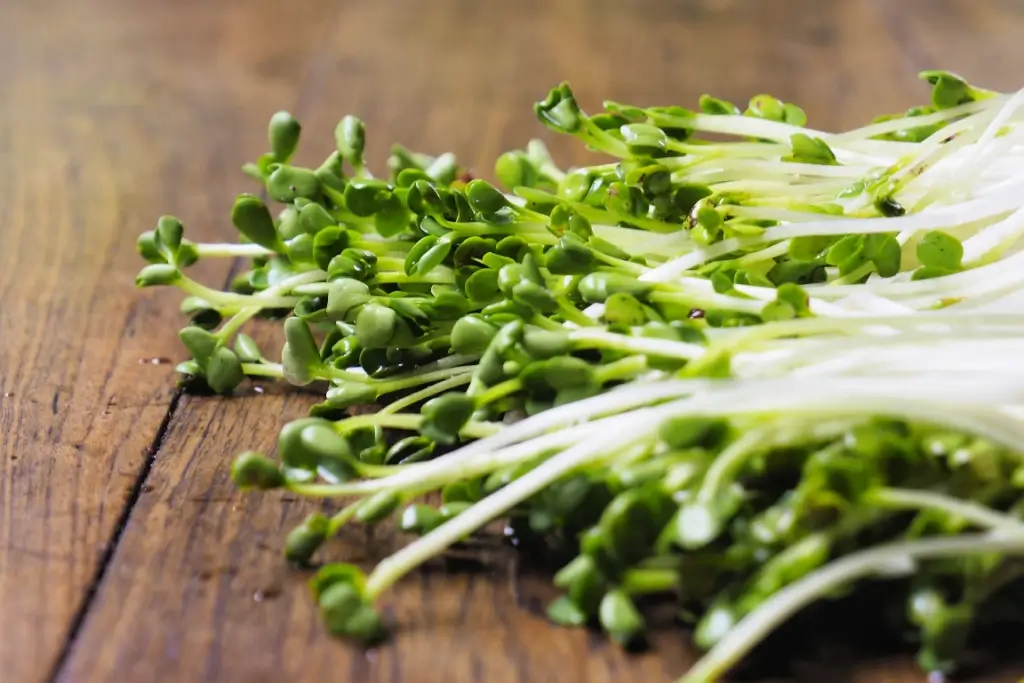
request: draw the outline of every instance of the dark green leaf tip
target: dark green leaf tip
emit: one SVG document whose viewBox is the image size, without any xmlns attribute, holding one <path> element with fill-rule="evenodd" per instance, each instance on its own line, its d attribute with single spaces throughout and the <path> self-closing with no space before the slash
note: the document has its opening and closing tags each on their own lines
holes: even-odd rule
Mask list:
<svg viewBox="0 0 1024 683">
<path fill-rule="evenodd" d="M 283 202 L 291 202 L 299 198 L 314 199 L 320 191 L 320 183 L 315 173 L 309 169 L 296 167 L 285 164 L 279 164 L 268 176 L 266 182 L 266 189 L 269 196 L 276 201 Z"/>
<path fill-rule="evenodd" d="M 286 538 L 284 552 L 286 559 L 291 563 L 302 566 L 308 565 L 313 555 L 327 538 L 329 526 L 329 520 L 322 514 L 318 512 L 313 512 L 304 521 L 293 529 Z"/>
<path fill-rule="evenodd" d="M 231 465 L 231 477 L 236 486 L 243 490 L 268 490 L 282 487 L 285 483 L 285 479 L 276 463 L 260 453 L 248 451 L 238 456 Z"/>
<path fill-rule="evenodd" d="M 285 163 L 290 159 L 296 150 L 300 139 L 301 127 L 298 121 L 287 111 L 279 111 L 271 116 L 268 127 L 268 137 L 271 153 L 278 162 Z"/>
<path fill-rule="evenodd" d="M 177 267 L 169 264 L 151 264 L 143 268 L 136 277 L 135 283 L 137 287 L 165 286 L 174 284 L 180 279 L 181 274 Z"/>
<path fill-rule="evenodd" d="M 378 641 L 384 634 L 385 630 L 379 614 L 363 598 L 354 584 L 338 582 L 329 586 L 320 594 L 319 601 L 320 612 L 327 628 L 333 635 L 351 639 L 364 644 L 371 644 Z"/>
<path fill-rule="evenodd" d="M 344 159 L 357 169 L 363 166 L 363 155 L 365 144 L 365 125 L 359 118 L 347 114 L 337 125 L 335 131 L 335 140 L 338 151 Z"/>
<path fill-rule="evenodd" d="M 301 386 L 310 383 L 315 377 L 322 363 L 316 342 L 306 322 L 294 316 L 287 319 L 284 324 L 286 342 L 282 350 L 282 361 L 284 368 L 285 377 L 290 383 Z"/>
<path fill-rule="evenodd" d="M 459 433 L 469 420 L 476 406 L 474 399 L 462 393 L 451 392 L 430 400 L 423 406 L 421 413 L 424 418 L 419 430 L 424 436 L 446 445 L 456 443 Z"/>
<path fill-rule="evenodd" d="M 220 394 L 229 394 L 244 380 L 245 376 L 239 359 L 233 351 L 223 346 L 219 346 L 212 353 L 206 363 L 206 379 L 211 389 Z"/>
<path fill-rule="evenodd" d="M 502 209 L 510 206 L 508 198 L 487 181 L 479 179 L 474 179 L 467 184 L 465 191 L 468 199 L 473 209 L 485 215 L 496 213 Z"/>
<path fill-rule="evenodd" d="M 534 109 L 540 121 L 553 130 L 570 134 L 579 131 L 582 125 L 582 119 L 583 115 L 577 104 L 573 93 L 568 83 L 563 82 L 551 90 L 545 99 L 535 104 Z"/>
<path fill-rule="evenodd" d="M 631 599 L 622 590 L 614 590 L 608 592 L 601 601 L 599 612 L 599 617 L 602 627 L 619 643 L 625 645 L 636 638 L 644 628 L 644 621 Z"/>
<path fill-rule="evenodd" d="M 268 208 L 260 198 L 252 194 L 244 193 L 237 196 L 232 207 L 231 216 L 232 223 L 240 233 L 254 243 L 274 251 L 284 251 L 284 246 L 279 236 L 272 217 Z"/>
<path fill-rule="evenodd" d="M 173 258 L 181 244 L 183 236 L 183 226 L 180 220 L 174 216 L 164 215 L 158 221 L 155 233 L 158 246 L 165 250 Z"/>
<path fill-rule="evenodd" d="M 159 249 L 156 242 L 156 235 L 155 231 L 146 231 L 139 235 L 136 244 L 138 253 L 148 262 L 152 264 L 161 264 L 166 263 L 166 259 Z"/>
</svg>

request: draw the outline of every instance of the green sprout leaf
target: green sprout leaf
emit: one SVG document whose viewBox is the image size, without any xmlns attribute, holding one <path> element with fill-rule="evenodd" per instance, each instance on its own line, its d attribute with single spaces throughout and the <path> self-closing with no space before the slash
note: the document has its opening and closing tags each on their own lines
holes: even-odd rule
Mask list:
<svg viewBox="0 0 1024 683">
<path fill-rule="evenodd" d="M 599 616 L 602 627 L 618 642 L 624 645 L 635 639 L 644 628 L 644 621 L 631 599 L 624 592 L 617 590 L 608 592 L 601 601 Z"/>
<path fill-rule="evenodd" d="M 232 463 L 231 474 L 232 481 L 242 490 L 269 490 L 284 486 L 285 478 L 277 465 L 261 454 L 249 451 L 238 456 Z"/>
<path fill-rule="evenodd" d="M 835 155 L 824 140 L 801 133 L 791 135 L 792 154 L 783 158 L 783 161 L 797 162 L 824 165 L 838 165 Z"/>
<path fill-rule="evenodd" d="M 298 121 L 287 111 L 278 111 L 271 117 L 268 128 L 268 136 L 271 153 L 279 163 L 288 163 L 297 148 L 301 132 L 301 127 Z"/>
<path fill-rule="evenodd" d="M 939 231 L 930 231 L 918 242 L 916 250 L 917 258 L 924 267 L 938 268 L 951 272 L 961 269 L 961 263 L 963 256 L 963 247 L 959 240 L 946 233 Z"/>
<path fill-rule="evenodd" d="M 137 287 L 144 287 L 172 285 L 178 282 L 181 278 L 181 273 L 175 266 L 168 264 L 152 264 L 143 268 L 138 274 L 135 281 Z"/>
<path fill-rule="evenodd" d="M 425 404 L 421 412 L 424 419 L 420 426 L 421 434 L 441 444 L 449 445 L 457 442 L 460 432 L 469 420 L 475 409 L 475 401 L 465 394 L 452 392 L 432 399 Z"/>
<path fill-rule="evenodd" d="M 567 83 L 563 83 L 550 91 L 545 99 L 535 104 L 534 111 L 541 122 L 556 131 L 571 134 L 577 132 L 582 125 L 583 115 L 578 106 L 571 89 Z"/>
<path fill-rule="evenodd" d="M 273 219 L 268 209 L 261 199 L 251 194 L 241 194 L 236 199 L 232 207 L 231 216 L 232 222 L 238 231 L 248 239 L 254 243 L 276 252 L 283 252 L 285 247 L 275 227 Z"/>
<path fill-rule="evenodd" d="M 348 115 L 341 120 L 334 131 L 337 150 L 343 159 L 348 162 L 355 168 L 360 170 L 364 167 L 363 156 L 365 144 L 365 127 L 363 122 L 354 116 Z"/>
<path fill-rule="evenodd" d="M 307 516 L 305 520 L 291 531 L 288 535 L 285 542 L 284 555 L 289 562 L 301 566 L 308 565 L 313 555 L 328 537 L 329 520 L 321 513 L 315 512 Z"/>
<path fill-rule="evenodd" d="M 317 346 L 307 324 L 298 317 L 292 317 L 286 320 L 284 327 L 286 342 L 282 350 L 282 359 L 285 377 L 290 383 L 301 386 L 312 382 L 322 364 Z"/>
<path fill-rule="evenodd" d="M 316 197 L 320 189 L 319 181 L 314 172 L 308 169 L 296 167 L 285 164 L 279 164 L 268 176 L 266 182 L 266 189 L 269 196 L 276 201 L 285 202 L 291 202 L 299 198 L 311 199 Z"/>
<path fill-rule="evenodd" d="M 233 351 L 223 346 L 219 346 L 211 354 L 206 362 L 206 376 L 207 382 L 211 389 L 220 394 L 227 394 L 231 392 L 244 380 L 245 376 L 239 359 Z"/>
</svg>

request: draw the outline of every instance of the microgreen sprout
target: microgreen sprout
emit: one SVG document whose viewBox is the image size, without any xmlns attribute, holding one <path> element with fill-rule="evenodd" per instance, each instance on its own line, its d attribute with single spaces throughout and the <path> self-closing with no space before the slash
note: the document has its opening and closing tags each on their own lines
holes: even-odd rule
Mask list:
<svg viewBox="0 0 1024 683">
<path fill-rule="evenodd" d="M 903 579 L 905 600 L 882 606 L 918 642 L 921 667 L 944 674 L 954 671 L 995 595 L 1020 599 L 1024 581 L 1024 398 L 1024 316 L 1018 310 L 1024 283 L 1023 93 L 1007 95 L 975 87 L 954 74 L 929 70 L 930 103 L 838 134 L 810 128 L 803 109 L 764 93 L 738 105 L 706 94 L 695 109 L 604 102 L 603 112 L 585 113 L 566 82 L 534 106 L 540 123 L 614 159 L 562 170 L 537 139 L 496 159 L 493 183 L 469 176 L 451 154 L 430 155 L 393 145 L 385 173 L 375 175 L 365 157 L 367 127 L 353 115 L 339 121 L 327 159 L 313 169 L 293 164 L 303 128 L 289 112 L 276 112 L 268 125 L 269 151 L 242 168 L 259 186 L 236 197 L 230 213 L 238 243 L 192 243 L 179 219 L 164 215 L 136 244 L 146 263 L 135 283 L 180 288 L 189 323 L 178 336 L 191 356 L 177 367 L 189 385 L 228 395 L 250 376 L 320 389 L 325 399 L 281 429 L 274 459 L 250 450 L 233 461 L 232 480 L 243 490 L 285 489 L 308 498 L 346 500 L 333 515 L 313 512 L 286 536 L 284 555 L 294 565 L 309 566 L 344 525 L 392 522 L 415 539 L 371 569 L 327 562 L 309 584 L 329 632 L 366 643 L 387 634 L 377 608 L 395 582 L 499 519 L 564 560 L 552 580 L 562 594 L 548 609 L 554 623 L 596 626 L 627 647 L 647 629 L 643 596 L 668 596 L 693 625 L 695 644 L 708 652 L 681 680 L 688 683 L 716 682 L 792 615 L 869 579 Z M 210 257 L 248 260 L 223 292 L 188 276 L 191 265 Z M 280 322 L 285 342 L 280 350 L 264 350 L 243 330 L 256 317 Z M 385 404 L 354 416 L 351 407 Z"/>
</svg>

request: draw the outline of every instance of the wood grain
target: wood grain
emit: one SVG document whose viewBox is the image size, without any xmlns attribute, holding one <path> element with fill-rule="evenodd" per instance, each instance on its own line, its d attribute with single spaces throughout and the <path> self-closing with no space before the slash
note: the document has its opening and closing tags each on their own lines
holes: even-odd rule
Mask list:
<svg viewBox="0 0 1024 683">
<path fill-rule="evenodd" d="M 497 153 L 539 135 L 564 163 L 585 162 L 588 154 L 571 140 L 553 138 L 535 122 L 530 105 L 560 80 L 569 80 L 589 109 L 606 98 L 646 104 L 691 103 L 704 91 L 739 101 L 765 90 L 804 106 L 816 127 L 851 126 L 926 98 L 913 73 L 938 56 L 943 68 L 987 75 L 986 85 L 1016 87 L 1014 68 L 1024 51 L 1010 28 L 1021 14 L 1011 0 L 984 4 L 943 0 L 944 17 L 930 3 L 798 0 L 630 0 L 384 2 L 243 0 L 156 2 L 50 0 L 0 5 L 0 295 L 0 397 L 3 474 L 0 484 L 0 614 L 16 616 L 0 622 L 0 680 L 32 683 L 53 677 L 60 681 L 354 681 L 406 683 L 672 681 L 694 658 L 678 631 L 659 631 L 652 654 L 630 658 L 586 633 L 551 628 L 538 614 L 545 580 L 518 576 L 505 551 L 488 551 L 482 571 L 458 572 L 435 567 L 400 584 L 386 600 L 401 629 L 394 643 L 366 655 L 325 637 L 304 585 L 306 574 L 288 569 L 279 555 L 283 534 L 312 508 L 307 502 L 281 495 L 241 496 L 228 481 L 229 460 L 243 448 L 269 449 L 282 422 L 303 414 L 313 398 L 279 387 L 230 399 L 183 397 L 148 467 L 147 453 L 173 394 L 167 366 L 139 366 L 140 357 L 179 357 L 175 294 L 134 292 L 134 236 L 164 210 L 180 214 L 194 235 L 227 237 L 222 218 L 235 192 L 251 188 L 236 167 L 262 150 L 265 116 L 280 106 L 295 110 L 303 120 L 306 162 L 326 154 L 335 122 L 347 111 L 363 116 L 370 129 L 370 158 L 380 164 L 392 140 L 430 152 L 453 150 L 484 176 Z M 921 678 L 907 658 L 833 668 L 797 667 L 791 680 L 905 683 Z M 330 559 L 371 560 L 395 540 L 353 529 L 326 549 Z M 1011 683 L 1024 672 L 1007 668 L 977 681 Z M 199 271 L 212 284 L 223 281 L 226 263 Z M 128 504 L 124 533 L 115 533 Z"/>
<path fill-rule="evenodd" d="M 177 297 L 172 293 L 139 293 L 131 283 L 142 261 L 135 253 L 134 238 L 164 211 L 178 211 L 194 239 L 227 238 L 233 231 L 220 220 L 240 185 L 236 170 L 245 152 L 258 152 L 263 144 L 262 121 L 278 106 L 294 102 L 312 49 L 303 36 L 278 31 L 273 2 L 151 3 L 104 0 L 97 2 L 0 2 L 0 396 L 0 615 L 0 681 L 33 683 L 48 679 L 104 563 L 114 534 L 145 469 L 152 444 L 175 392 L 169 365 L 149 363 L 149 359 L 176 356 Z M 229 263 L 197 268 L 202 277 L 222 282 Z M 295 27 L 316 33 L 317 17 L 309 16 Z M 330 3 L 309 3 L 309 10 L 324 11 Z"/>
</svg>

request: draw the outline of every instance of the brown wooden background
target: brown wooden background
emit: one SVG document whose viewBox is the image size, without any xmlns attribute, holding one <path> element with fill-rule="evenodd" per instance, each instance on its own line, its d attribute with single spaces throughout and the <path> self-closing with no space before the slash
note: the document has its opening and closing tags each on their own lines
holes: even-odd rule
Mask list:
<svg viewBox="0 0 1024 683">
<path fill-rule="evenodd" d="M 1024 3 L 1019 0 L 432 0 L 281 0 L 2 0 L 0 10 L 0 682 L 93 681 L 301 681 L 591 683 L 672 681 L 693 659 L 677 632 L 658 635 L 655 654 L 630 659 L 584 633 L 550 629 L 538 615 L 531 581 L 517 583 L 504 560 L 477 574 L 428 573 L 404 582 L 388 599 L 403 629 L 395 643 L 367 656 L 323 636 L 301 574 L 287 570 L 279 554 L 282 533 L 309 511 L 306 503 L 278 496 L 239 496 L 227 479 L 230 457 L 243 448 L 268 448 L 284 419 L 302 415 L 311 398 L 273 389 L 228 400 L 177 396 L 170 365 L 148 363 L 153 358 L 181 359 L 176 293 L 134 290 L 135 236 L 167 211 L 182 216 L 192 239 L 230 239 L 226 216 L 234 193 L 252 188 L 237 168 L 263 150 L 266 118 L 277 108 L 291 109 L 304 122 L 307 160 L 326 155 L 337 118 L 350 111 L 368 121 L 374 162 L 393 140 L 430 152 L 454 151 L 486 176 L 497 153 L 543 132 L 530 106 L 558 81 L 568 79 L 591 109 L 605 98 L 648 104 L 692 104 L 703 91 L 738 100 L 766 91 L 804 105 L 816 127 L 851 126 L 926 98 L 914 73 L 929 66 L 956 70 L 990 88 L 1024 87 Z M 898 658 L 798 671 L 801 681 L 919 681 L 911 660 Z M 356 534 L 332 544 L 331 554 L 352 559 L 387 542 Z M 586 159 L 572 141 L 556 140 L 551 147 L 565 164 Z M 198 267 L 209 283 L 224 283 L 230 262 Z M 987 683 L 1017 680 L 1020 668 L 990 672 Z"/>
</svg>

